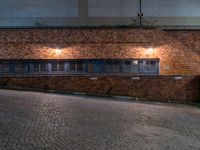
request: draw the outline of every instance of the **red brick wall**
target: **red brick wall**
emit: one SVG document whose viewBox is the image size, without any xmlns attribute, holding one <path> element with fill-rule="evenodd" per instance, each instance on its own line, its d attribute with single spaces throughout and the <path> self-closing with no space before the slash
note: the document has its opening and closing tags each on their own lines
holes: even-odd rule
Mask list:
<svg viewBox="0 0 200 150">
<path fill-rule="evenodd" d="M 200 100 L 200 76 L 183 76 L 183 79 L 179 80 L 175 80 L 175 76 L 137 76 L 141 80 L 133 80 L 131 76 L 125 76 L 121 75 L 109 76 L 108 75 L 102 76 L 98 76 L 96 80 L 92 80 L 90 76 L 70 76 L 37 76 L 1 77 L 0 80 L 1 86 L 8 87 L 20 87 L 41 89 L 54 90 L 73 92 L 81 92 L 90 94 L 103 95 L 116 95 L 129 96 L 137 98 L 152 100 L 175 101 L 185 101 L 189 102 L 193 101 Z"/>
<path fill-rule="evenodd" d="M 168 31 L 171 35 L 172 36 L 182 42 L 185 46 L 189 48 L 193 51 L 195 51 L 200 54 L 200 30 L 194 30 L 190 31 L 190 30 L 188 31 Z"/>
<path fill-rule="evenodd" d="M 95 58 L 160 58 L 160 74 L 164 75 L 171 74 L 169 75 L 180 74 L 187 74 L 200 75 L 200 59 L 199 48 L 200 42 L 198 34 L 191 31 L 166 31 L 154 29 L 0 29 L 0 59 L 75 59 L 84 58 L 82 59 Z M 60 48 L 61 54 L 56 54 L 55 48 Z M 155 50 L 152 52 L 148 52 L 148 47 L 151 47 Z"/>
</svg>

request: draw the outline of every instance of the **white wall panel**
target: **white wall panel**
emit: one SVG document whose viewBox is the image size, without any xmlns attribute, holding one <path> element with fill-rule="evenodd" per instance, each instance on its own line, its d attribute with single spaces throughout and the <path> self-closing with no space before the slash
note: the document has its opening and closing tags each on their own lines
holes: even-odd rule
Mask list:
<svg viewBox="0 0 200 150">
<path fill-rule="evenodd" d="M 78 17 L 78 0 L 0 0 L 0 17 L 45 17 Z"/>
<path fill-rule="evenodd" d="M 127 25 L 131 25 L 137 18 L 137 14 L 139 11 L 139 0 L 0 0 L 0 26 L 36 26 L 40 25 L 47 26 L 86 26 Z M 200 0 L 142 0 L 142 9 L 144 13 L 144 19 L 147 24 L 158 26 L 171 26 L 196 27 L 200 28 Z M 131 17 L 135 17 L 134 19 Z"/>
<path fill-rule="evenodd" d="M 138 12 L 139 1 L 137 0 L 90 0 L 88 1 L 89 5 L 89 17 L 127 17 L 136 16 Z"/>
<path fill-rule="evenodd" d="M 200 0 L 143 0 L 142 7 L 143 5 L 143 11 L 146 17 L 147 16 L 152 16 L 169 17 L 195 17 L 200 16 Z"/>
<path fill-rule="evenodd" d="M 200 0 L 142 0 L 142 7 L 143 11 L 145 14 L 145 16 L 152 16 L 171 17 L 193 17 L 200 16 Z M 139 10 L 139 0 L 89 0 L 89 16 L 92 17 L 127 17 L 136 16 Z"/>
</svg>

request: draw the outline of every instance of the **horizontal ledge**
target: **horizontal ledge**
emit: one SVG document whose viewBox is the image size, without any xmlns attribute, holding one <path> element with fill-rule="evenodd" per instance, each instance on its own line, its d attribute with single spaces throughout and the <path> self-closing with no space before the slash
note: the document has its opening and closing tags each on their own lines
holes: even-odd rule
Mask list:
<svg viewBox="0 0 200 150">
<path fill-rule="evenodd" d="M 70 73 L 72 74 L 68 73 L 70 74 L 16 74 L 8 75 L 10 74 L 5 75 L 1 74 L 0 77 L 0 78 L 5 77 L 9 77 L 7 78 L 12 77 L 72 77 L 70 76 L 75 77 L 90 77 L 88 78 L 93 77 L 130 77 L 131 80 L 133 76 L 134 78 L 135 76 L 140 77 L 172 77 L 173 80 L 176 77 L 180 77 L 184 78 L 189 77 L 200 77 L 200 75 L 191 74 L 179 75 L 166 75 L 150 74 L 113 74 L 107 73 L 99 74 L 95 73 L 91 74 L 84 73 L 86 74 L 76 74 Z"/>
<path fill-rule="evenodd" d="M 11 18 L 4 18 L 0 17 L 1 22 L 0 23 L 0 28 L 96 28 L 94 27 L 101 28 L 119 28 L 124 27 L 139 28 L 139 20 L 137 16 L 117 17 L 99 17 L 96 16 L 92 17 L 88 17 L 84 18 L 78 17 L 45 17 L 43 22 L 40 17 L 33 17 L 31 18 L 25 17 L 19 18 L 21 17 Z M 165 16 L 161 17 L 155 16 L 144 16 L 143 19 L 142 24 L 144 28 L 172 28 L 177 29 L 175 28 L 196 29 L 200 29 L 200 21 L 198 16 L 185 17 L 183 16 L 175 17 L 177 16 Z"/>
<path fill-rule="evenodd" d="M 78 26 L 80 25 L 74 26 L 73 25 L 71 26 L 62 25 L 58 26 L 1 26 L 0 24 L 0 29 L 53 29 L 51 30 L 56 29 L 98 29 L 96 30 L 101 29 L 99 30 L 103 29 L 107 30 L 112 29 L 145 29 L 143 30 L 153 29 L 174 30 L 200 30 L 200 24 L 199 26 L 195 25 L 194 26 L 190 25 L 172 25 L 159 25 L 149 26 L 145 25 L 141 27 L 137 26 L 125 25 L 117 25 L 119 26 L 113 25 L 107 25 L 101 26 L 103 25 L 89 26 L 90 25 L 84 26 Z"/>
</svg>

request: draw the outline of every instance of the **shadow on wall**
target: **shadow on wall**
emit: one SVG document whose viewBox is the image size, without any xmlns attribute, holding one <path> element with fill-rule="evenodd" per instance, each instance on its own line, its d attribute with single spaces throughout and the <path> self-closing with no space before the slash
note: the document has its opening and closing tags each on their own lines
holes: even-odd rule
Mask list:
<svg viewBox="0 0 200 150">
<path fill-rule="evenodd" d="M 6 78 L 2 78 L 0 84 L 1 87 L 7 87 L 8 84 L 10 79 L 9 77 L 4 77 Z"/>
<path fill-rule="evenodd" d="M 137 76 L 133 77 L 132 75 L 107 75 L 92 77 L 94 76 L 78 76 L 71 75 L 67 76 L 22 76 L 4 77 L 0 77 L 0 87 L 21 90 L 29 90 L 46 91 L 53 90 L 58 92 L 71 93 L 76 92 L 85 93 L 90 95 L 105 96 L 128 96 L 132 97 L 147 100 L 170 101 L 197 102 L 200 98 L 200 76 L 183 76 L 179 77 L 173 76 Z"/>
<path fill-rule="evenodd" d="M 197 102 L 200 102 L 200 76 L 197 76 L 193 78 L 186 86 L 186 96 L 189 101 L 191 98 L 194 98 L 199 101 Z"/>
</svg>

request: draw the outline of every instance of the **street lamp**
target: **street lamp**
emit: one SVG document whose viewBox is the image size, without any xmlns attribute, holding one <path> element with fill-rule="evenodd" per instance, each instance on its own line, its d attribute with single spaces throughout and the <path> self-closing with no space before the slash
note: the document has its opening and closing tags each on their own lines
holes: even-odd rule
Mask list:
<svg viewBox="0 0 200 150">
<path fill-rule="evenodd" d="M 139 11 L 138 15 L 140 22 L 140 28 L 142 28 L 142 18 L 144 15 L 142 11 L 142 0 L 139 0 L 139 4 L 140 12 Z"/>
</svg>

